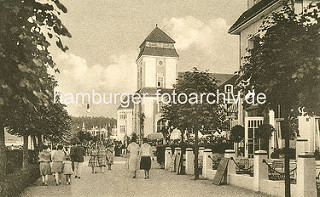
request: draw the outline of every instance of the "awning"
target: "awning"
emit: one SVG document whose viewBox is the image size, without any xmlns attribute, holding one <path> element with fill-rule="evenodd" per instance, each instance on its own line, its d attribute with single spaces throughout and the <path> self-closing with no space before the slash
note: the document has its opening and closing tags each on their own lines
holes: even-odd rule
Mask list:
<svg viewBox="0 0 320 197">
<path fill-rule="evenodd" d="M 153 133 L 151 134 L 150 134 L 146 137 L 150 140 L 164 139 L 162 138 L 164 138 L 162 133 Z"/>
</svg>

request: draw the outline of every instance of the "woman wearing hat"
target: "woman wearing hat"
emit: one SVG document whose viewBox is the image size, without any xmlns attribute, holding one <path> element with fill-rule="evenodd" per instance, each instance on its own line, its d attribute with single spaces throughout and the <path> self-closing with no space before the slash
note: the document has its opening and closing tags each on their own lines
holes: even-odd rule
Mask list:
<svg viewBox="0 0 320 197">
<path fill-rule="evenodd" d="M 149 171 L 151 167 L 151 163 L 152 149 L 151 145 L 148 144 L 148 140 L 147 138 L 143 138 L 143 144 L 141 145 L 140 152 L 141 159 L 140 164 L 140 170 L 144 170 L 145 172 L 145 179 L 149 178 Z"/>
<path fill-rule="evenodd" d="M 139 150 L 140 149 L 138 144 L 136 142 L 137 137 L 135 136 L 136 135 L 132 136 L 131 142 L 128 146 L 127 148 L 128 152 L 129 160 L 128 158 L 129 169 L 133 174 L 133 178 L 136 178 L 136 171 L 138 170 L 138 166 Z"/>
</svg>

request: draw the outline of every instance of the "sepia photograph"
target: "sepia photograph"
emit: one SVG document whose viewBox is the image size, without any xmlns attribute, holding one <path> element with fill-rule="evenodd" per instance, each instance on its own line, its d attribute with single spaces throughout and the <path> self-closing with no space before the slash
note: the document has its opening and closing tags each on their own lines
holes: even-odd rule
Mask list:
<svg viewBox="0 0 320 197">
<path fill-rule="evenodd" d="M 175 197 L 269 197 L 320 197 L 320 0 L 0 0 L 0 197 L 162 197 L 166 196 Z"/>
</svg>

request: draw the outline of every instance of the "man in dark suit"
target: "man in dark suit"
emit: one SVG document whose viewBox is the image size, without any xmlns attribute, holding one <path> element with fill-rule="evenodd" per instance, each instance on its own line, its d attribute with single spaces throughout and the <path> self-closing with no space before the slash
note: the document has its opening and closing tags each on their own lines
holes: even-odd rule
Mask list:
<svg viewBox="0 0 320 197">
<path fill-rule="evenodd" d="M 81 174 L 81 168 L 82 164 L 84 161 L 85 149 L 80 145 L 82 144 L 78 142 L 76 145 L 77 146 L 73 146 L 70 151 L 70 156 L 72 161 L 74 165 L 74 168 L 75 178 L 79 178 L 80 180 Z"/>
</svg>

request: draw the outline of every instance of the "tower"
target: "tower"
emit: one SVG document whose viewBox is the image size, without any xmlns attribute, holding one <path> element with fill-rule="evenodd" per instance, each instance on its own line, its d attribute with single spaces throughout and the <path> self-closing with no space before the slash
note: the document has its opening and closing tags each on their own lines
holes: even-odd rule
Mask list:
<svg viewBox="0 0 320 197">
<path fill-rule="evenodd" d="M 166 88 L 171 89 L 176 80 L 176 64 L 177 66 L 178 55 L 174 47 L 175 41 L 171 38 L 164 32 L 160 28 L 156 27 L 146 38 L 140 46 L 140 52 L 137 59 L 137 86 L 138 90 L 146 87 L 151 88 Z"/>
<path fill-rule="evenodd" d="M 156 26 L 150 34 L 145 39 L 140 46 L 140 52 L 136 61 L 137 65 L 137 89 L 140 94 L 148 94 L 143 103 L 134 107 L 135 131 L 145 137 L 149 134 L 154 133 L 161 130 L 164 125 L 161 116 L 161 103 L 158 103 L 155 94 L 158 88 L 164 92 L 173 89 L 173 84 L 176 84 L 177 74 L 177 64 L 179 56 L 174 48 L 175 41 L 159 28 Z M 142 116 L 144 117 L 142 121 Z"/>
</svg>

